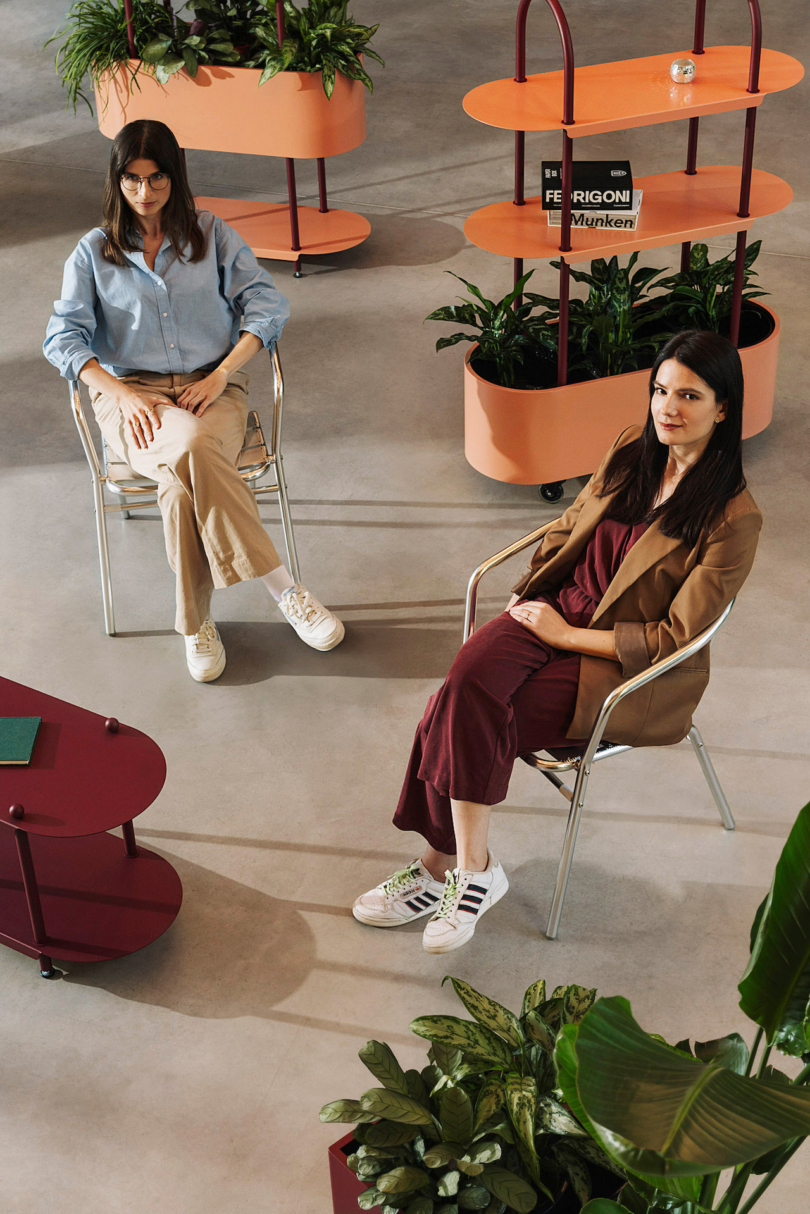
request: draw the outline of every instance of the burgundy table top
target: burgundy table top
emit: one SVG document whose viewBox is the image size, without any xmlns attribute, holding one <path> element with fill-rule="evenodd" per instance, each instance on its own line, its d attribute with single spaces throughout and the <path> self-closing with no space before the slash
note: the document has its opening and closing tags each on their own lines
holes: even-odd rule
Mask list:
<svg viewBox="0 0 810 1214">
<path fill-rule="evenodd" d="M 155 800 L 165 782 L 166 768 L 164 756 L 155 742 L 140 731 L 122 723 L 115 733 L 106 728 L 105 717 L 0 677 L 0 716 L 40 716 L 42 721 L 29 766 L 0 765 L 0 830 L 4 821 L 33 835 L 72 837 L 94 834 L 114 828 L 140 814 Z M 8 810 L 14 804 L 23 806 L 23 817 L 11 817 Z"/>
</svg>

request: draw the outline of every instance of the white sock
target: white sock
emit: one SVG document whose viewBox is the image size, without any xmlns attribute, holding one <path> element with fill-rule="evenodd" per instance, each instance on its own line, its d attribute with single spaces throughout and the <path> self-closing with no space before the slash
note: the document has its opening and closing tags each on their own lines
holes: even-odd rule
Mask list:
<svg viewBox="0 0 810 1214">
<path fill-rule="evenodd" d="M 267 587 L 272 596 L 277 602 L 281 601 L 283 593 L 295 585 L 294 580 L 284 565 L 278 567 L 260 579 Z"/>
</svg>

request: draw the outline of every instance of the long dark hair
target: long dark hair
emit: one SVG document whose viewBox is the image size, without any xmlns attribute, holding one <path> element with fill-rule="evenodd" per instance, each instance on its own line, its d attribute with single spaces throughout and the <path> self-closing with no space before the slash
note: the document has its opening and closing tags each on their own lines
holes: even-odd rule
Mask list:
<svg viewBox="0 0 810 1214">
<path fill-rule="evenodd" d="M 125 125 L 114 139 L 103 194 L 103 224 L 106 236 L 103 254 L 106 259 L 119 265 L 127 265 L 124 253 L 138 250 L 142 246 L 137 242 L 134 214 L 123 196 L 120 179 L 129 162 L 136 159 L 152 160 L 171 180 L 171 194 L 161 213 L 164 228 L 179 256 L 189 245 L 188 261 L 199 261 L 206 253 L 206 240 L 197 220 L 194 201 L 188 182 L 183 157 L 173 132 L 164 123 L 154 120 L 137 120 Z"/>
<path fill-rule="evenodd" d="M 616 494 L 607 515 L 622 522 L 657 521 L 663 534 L 693 547 L 704 529 L 720 519 L 727 503 L 746 487 L 742 465 L 741 446 L 744 382 L 739 353 L 728 339 L 714 332 L 691 330 L 674 335 L 658 353 L 650 375 L 649 388 L 651 401 L 660 365 L 666 360 L 675 359 L 700 377 L 714 393 L 718 403 L 726 403 L 725 419 L 716 425 L 701 458 L 683 477 L 670 497 L 658 509 L 652 510 L 668 459 L 668 449 L 657 437 L 651 408 L 641 437 L 616 451 L 606 471 L 601 497 Z"/>
</svg>

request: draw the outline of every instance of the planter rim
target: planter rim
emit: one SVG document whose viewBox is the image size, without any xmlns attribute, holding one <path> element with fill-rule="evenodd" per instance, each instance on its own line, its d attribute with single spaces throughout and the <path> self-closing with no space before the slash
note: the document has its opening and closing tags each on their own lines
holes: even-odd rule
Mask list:
<svg viewBox="0 0 810 1214">
<path fill-rule="evenodd" d="M 471 360 L 479 348 L 478 342 L 469 347 L 464 360 L 466 372 L 475 379 L 491 388 L 497 389 L 499 393 L 524 395 L 530 393 L 558 392 L 568 388 L 577 388 L 586 384 L 621 380 L 624 376 L 638 375 L 640 371 L 646 371 L 650 368 L 640 368 L 634 371 L 623 372 L 616 375 L 595 377 L 591 380 L 579 381 L 562 385 L 553 385 L 547 388 L 511 388 L 498 384 L 479 375 L 471 365 Z M 773 309 L 758 301 L 752 301 L 750 306 L 767 312 L 774 321 L 774 328 L 763 340 L 743 348 L 744 351 L 757 349 L 778 338 L 781 326 L 779 316 Z"/>
<path fill-rule="evenodd" d="M 128 58 L 115 61 L 115 66 L 107 69 L 102 74 L 102 78 L 115 76 L 120 70 L 123 64 L 132 65 L 140 65 L 138 70 L 142 69 L 150 76 L 156 79 L 155 70 L 155 65 L 147 62 L 142 57 Z M 200 64 L 197 72 L 230 72 L 235 71 L 253 73 L 260 77 L 263 69 L 259 68 L 250 68 L 243 64 Z M 279 76 L 320 77 L 321 73 L 319 69 L 308 72 L 297 70 L 284 69 L 273 77 L 269 78 L 264 84 L 268 84 Z M 185 77 L 193 82 L 197 77 L 191 77 L 185 66 L 169 78 L 169 82 L 174 76 Z M 343 73 L 339 73 L 348 81 L 355 82 Z M 162 87 L 166 87 L 164 83 L 158 82 Z M 325 99 L 331 101 L 331 98 L 327 98 L 324 92 Z"/>
</svg>

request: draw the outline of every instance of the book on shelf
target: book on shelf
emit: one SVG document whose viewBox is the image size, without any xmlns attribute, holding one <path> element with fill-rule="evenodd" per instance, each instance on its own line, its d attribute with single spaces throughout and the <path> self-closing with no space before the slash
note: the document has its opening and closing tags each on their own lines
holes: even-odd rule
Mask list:
<svg viewBox="0 0 810 1214">
<path fill-rule="evenodd" d="M 41 721 L 41 717 L 0 717 L 0 765 L 26 765 L 30 762 Z"/>
<path fill-rule="evenodd" d="M 572 210 L 571 217 L 572 230 L 576 228 L 590 228 L 624 230 L 635 230 L 637 227 L 643 191 L 632 190 L 632 209 L 623 211 L 609 210 Z M 561 210 L 547 210 L 547 223 L 549 227 L 561 227 Z"/>
<path fill-rule="evenodd" d="M 592 210 L 632 210 L 633 181 L 630 162 L 617 160 L 603 161 L 589 161 L 575 160 L 572 164 L 572 205 L 577 211 Z M 552 210 L 560 207 L 562 200 L 562 161 L 541 161 L 543 209 Z"/>
</svg>

